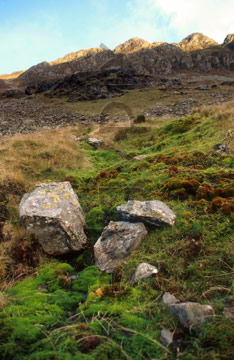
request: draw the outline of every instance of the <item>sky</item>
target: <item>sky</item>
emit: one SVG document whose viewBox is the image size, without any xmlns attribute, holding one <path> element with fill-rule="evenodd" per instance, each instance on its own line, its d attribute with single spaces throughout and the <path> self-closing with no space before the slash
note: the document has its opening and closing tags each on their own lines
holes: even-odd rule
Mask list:
<svg viewBox="0 0 234 360">
<path fill-rule="evenodd" d="M 24 70 L 43 61 L 52 61 L 71 52 L 98 46 L 103 43 L 111 49 L 133 37 L 140 37 L 149 42 L 164 41 L 169 43 L 181 41 L 185 37 L 194 32 L 200 32 L 212 38 L 221 44 L 228 33 L 234 33 L 234 0 L 93 0 L 0 0 L 0 74 L 9 73 L 20 70 Z"/>
</svg>

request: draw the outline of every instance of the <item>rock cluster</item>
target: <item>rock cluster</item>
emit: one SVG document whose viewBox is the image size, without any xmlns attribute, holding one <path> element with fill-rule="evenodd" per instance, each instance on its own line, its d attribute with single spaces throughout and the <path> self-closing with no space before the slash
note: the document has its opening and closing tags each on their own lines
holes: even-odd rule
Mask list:
<svg viewBox="0 0 234 360">
<path fill-rule="evenodd" d="M 50 127 L 56 127 L 75 126 L 78 124 L 88 124 L 91 120 L 90 116 L 86 116 L 65 110 L 62 106 L 49 103 L 42 101 L 35 97 L 27 98 L 24 97 L 19 99 L 15 98 L 7 101 L 0 101 L 0 138 L 3 136 L 12 136 L 10 135 L 34 132 L 40 129 L 47 129 Z"/>
<path fill-rule="evenodd" d="M 145 227 L 145 225 L 153 225 L 159 226 L 167 224 L 174 225 L 176 216 L 168 206 L 159 201 L 150 201 L 142 202 L 133 200 L 116 208 L 122 221 L 116 222 L 111 222 L 104 230 L 101 236 L 95 244 L 94 249 L 96 264 L 100 270 L 107 272 L 113 272 L 114 270 L 125 256 L 127 256 L 132 249 L 139 245 L 147 234 Z M 133 284 L 141 278 L 147 277 L 157 273 L 157 269 L 153 266 L 142 262 L 136 270 L 131 281 Z"/>
</svg>

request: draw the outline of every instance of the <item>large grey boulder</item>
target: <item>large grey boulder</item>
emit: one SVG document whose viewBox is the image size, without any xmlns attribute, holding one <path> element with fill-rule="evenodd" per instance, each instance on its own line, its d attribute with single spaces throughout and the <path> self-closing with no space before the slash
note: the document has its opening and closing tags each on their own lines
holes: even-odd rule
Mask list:
<svg viewBox="0 0 234 360">
<path fill-rule="evenodd" d="M 167 205 L 160 201 L 156 200 L 148 201 L 143 201 L 131 200 L 127 202 L 128 203 L 117 207 L 117 210 L 120 220 L 123 220 L 133 222 L 142 222 L 148 225 L 155 226 L 160 226 L 164 224 L 170 225 L 174 225 L 176 217 L 174 213 Z"/>
<path fill-rule="evenodd" d="M 38 184 L 33 192 L 24 195 L 20 203 L 19 208 L 20 216 L 28 231 L 36 235 L 45 252 L 52 255 L 56 255 L 65 254 L 73 251 L 77 251 L 83 248 L 87 241 L 84 231 L 85 221 L 84 215 L 77 196 L 74 192 L 69 182 L 64 182 L 60 183 L 46 183 Z"/>
<path fill-rule="evenodd" d="M 146 263 L 140 263 L 137 267 L 137 268 L 133 276 L 130 281 L 131 284 L 135 284 L 136 283 L 141 279 L 147 278 L 158 273 L 158 269 L 154 266 L 150 264 Z"/>
<path fill-rule="evenodd" d="M 95 256 L 96 264 L 100 270 L 109 273 L 113 272 L 116 267 L 118 266 L 122 259 L 128 255 L 132 250 L 138 247 L 147 234 L 147 231 L 143 223 L 138 223 L 134 224 L 127 222 L 115 222 L 111 221 L 108 226 L 105 227 L 103 232 L 100 237 L 97 241 L 94 247 L 94 252 Z"/>
<path fill-rule="evenodd" d="M 189 328 L 193 326 L 198 326 L 210 320 L 214 314 L 213 308 L 209 305 L 203 305 L 198 303 L 192 302 L 186 302 L 188 303 L 173 304 L 169 305 L 169 309 L 172 313 L 176 315 L 178 319 L 182 326 L 186 327 L 184 328 Z"/>
</svg>

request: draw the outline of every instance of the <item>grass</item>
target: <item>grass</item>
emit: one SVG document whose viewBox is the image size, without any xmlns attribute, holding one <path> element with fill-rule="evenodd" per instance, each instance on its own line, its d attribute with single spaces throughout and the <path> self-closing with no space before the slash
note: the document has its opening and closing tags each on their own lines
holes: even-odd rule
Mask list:
<svg viewBox="0 0 234 360">
<path fill-rule="evenodd" d="M 11 177 L 6 175 L 2 178 L 0 195 L 1 221 L 0 243 L 2 284 L 0 326 L 0 354 L 2 359 L 22 360 L 59 359 L 135 359 L 181 359 L 186 360 L 231 359 L 233 355 L 233 320 L 225 317 L 222 311 L 233 302 L 233 247 L 234 193 L 233 146 L 228 137 L 233 129 L 233 102 L 213 108 L 204 108 L 185 118 L 158 123 L 149 118 L 144 125 L 115 129 L 108 141 L 108 126 L 98 130 L 94 128 L 106 143 L 101 149 L 95 150 L 84 142 L 77 144 L 71 140 L 70 134 L 88 136 L 85 129 L 64 129 L 45 140 L 43 133 L 7 140 L 1 145 L 2 155 L 0 164 L 5 167 L 11 159 Z M 70 257 L 55 260 L 42 254 L 35 239 L 25 233 L 18 218 L 17 205 L 24 192 L 33 188 L 36 182 L 69 180 L 77 193 L 86 217 L 86 230 L 89 240 L 89 246 L 84 252 Z M 177 215 L 176 226 L 151 230 L 141 246 L 124 259 L 112 275 L 102 274 L 94 265 L 93 246 L 108 221 L 117 219 L 116 206 L 130 199 L 145 200 L 159 199 L 169 205 Z M 212 305 L 215 311 L 215 319 L 199 328 L 185 331 L 160 300 L 165 292 L 170 292 L 182 301 L 194 301 Z M 129 281 L 139 262 L 147 262 L 159 268 L 158 274 L 133 286 L 129 285 Z M 176 333 L 177 343 L 168 349 L 163 348 L 159 342 L 160 330 L 164 327 Z M 214 154 L 214 145 L 225 142 L 229 147 L 229 153 Z M 141 154 L 147 155 L 144 160 L 133 162 L 132 157 Z M 69 281 L 69 274 L 78 273 L 79 277 L 74 281 Z M 50 153 L 52 158 L 40 157 L 41 153 Z"/>
</svg>

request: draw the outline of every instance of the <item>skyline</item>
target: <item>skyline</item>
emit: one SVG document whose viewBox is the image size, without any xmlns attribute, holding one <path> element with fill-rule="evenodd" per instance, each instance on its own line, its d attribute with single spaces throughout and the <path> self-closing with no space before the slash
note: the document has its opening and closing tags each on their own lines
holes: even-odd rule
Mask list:
<svg viewBox="0 0 234 360">
<path fill-rule="evenodd" d="M 133 37 L 139 37 L 149 42 L 164 41 L 170 43 L 179 42 L 184 38 L 194 32 L 200 32 L 218 42 L 222 43 L 226 35 L 234 32 L 234 2 L 230 0 L 225 0 L 221 3 L 216 0 L 207 0 L 205 5 L 203 0 L 126 0 L 88 0 L 84 1 L 76 0 L 42 0 L 34 3 L 27 0 L 0 0 L 0 42 L 2 54 L 0 58 L 0 74 L 9 73 L 26 69 L 43 61 L 53 61 L 69 53 L 98 46 L 102 43 L 111 49 Z"/>
</svg>

